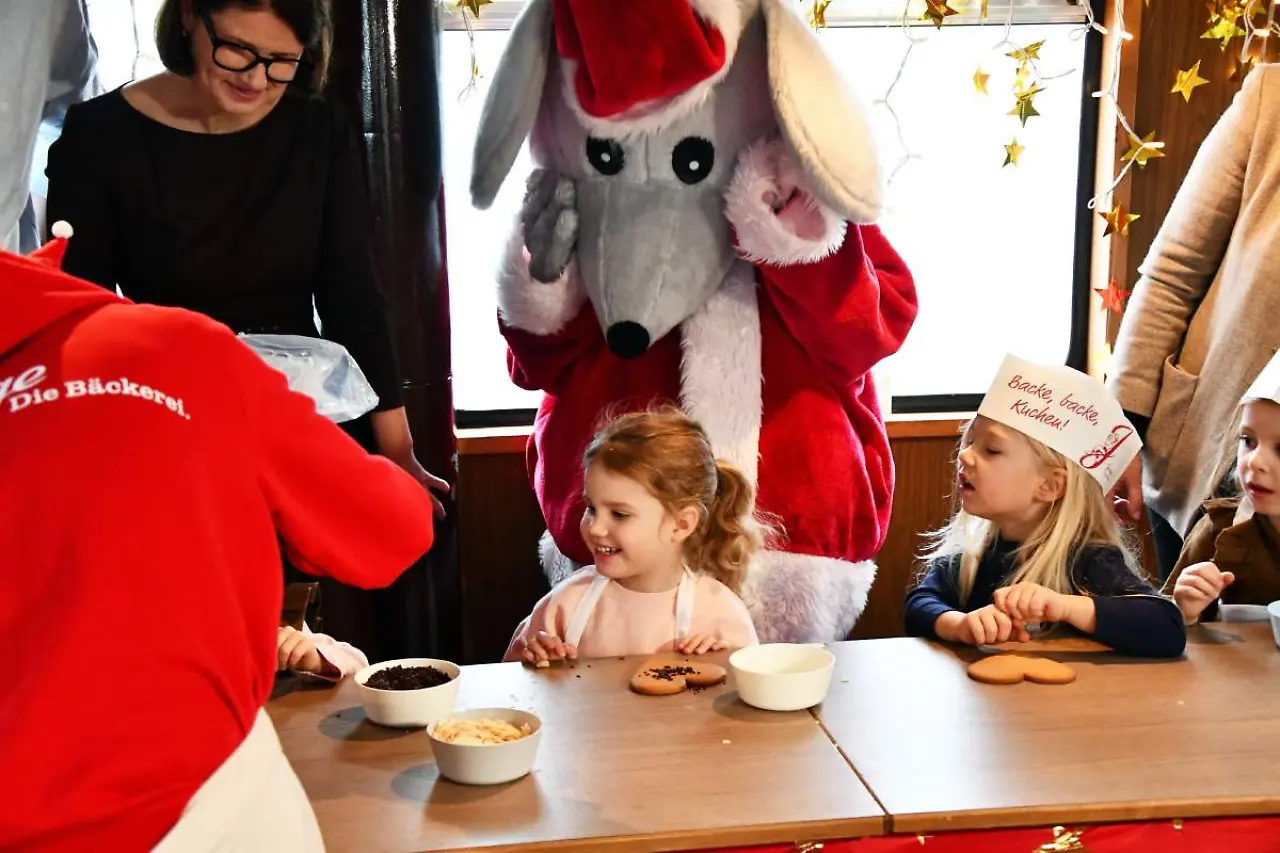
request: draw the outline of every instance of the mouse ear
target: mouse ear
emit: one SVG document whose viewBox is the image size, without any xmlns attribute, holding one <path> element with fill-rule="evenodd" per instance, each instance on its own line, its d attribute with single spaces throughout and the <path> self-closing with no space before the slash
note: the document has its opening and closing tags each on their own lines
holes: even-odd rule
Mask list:
<svg viewBox="0 0 1280 853">
<path fill-rule="evenodd" d="M 813 31 L 783 0 L 762 0 L 769 54 L 768 66 L 772 102 L 782 133 L 818 198 L 847 220 L 867 225 L 879 218 L 883 207 L 883 180 L 874 138 L 864 107 L 824 51 Z"/>
</svg>

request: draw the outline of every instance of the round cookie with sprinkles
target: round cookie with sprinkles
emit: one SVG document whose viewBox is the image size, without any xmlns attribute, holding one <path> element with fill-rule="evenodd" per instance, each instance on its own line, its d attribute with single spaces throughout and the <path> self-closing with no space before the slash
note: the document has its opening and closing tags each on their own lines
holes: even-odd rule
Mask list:
<svg viewBox="0 0 1280 853">
<path fill-rule="evenodd" d="M 705 688 L 726 680 L 727 672 L 723 667 L 711 664 L 669 659 L 650 659 L 643 664 L 630 679 L 630 686 L 633 691 L 645 695 L 670 695 L 682 692 L 689 688 Z"/>
</svg>

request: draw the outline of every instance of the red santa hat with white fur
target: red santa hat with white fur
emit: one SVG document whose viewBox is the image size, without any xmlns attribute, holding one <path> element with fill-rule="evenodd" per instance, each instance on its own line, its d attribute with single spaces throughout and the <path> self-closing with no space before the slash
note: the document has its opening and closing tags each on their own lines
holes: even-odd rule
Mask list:
<svg viewBox="0 0 1280 853">
<path fill-rule="evenodd" d="M 588 124 L 623 129 L 632 124 L 684 113 L 697 106 L 728 71 L 733 61 L 743 23 L 743 11 L 738 0 L 554 0 L 555 48 L 565 66 L 569 101 Z"/>
</svg>

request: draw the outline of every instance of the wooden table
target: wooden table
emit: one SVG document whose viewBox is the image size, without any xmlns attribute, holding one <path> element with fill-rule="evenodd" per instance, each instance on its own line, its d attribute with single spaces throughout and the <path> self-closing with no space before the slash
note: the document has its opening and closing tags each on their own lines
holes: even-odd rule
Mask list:
<svg viewBox="0 0 1280 853">
<path fill-rule="evenodd" d="M 743 706 L 729 684 L 697 694 L 647 698 L 630 693 L 626 683 L 641 659 L 611 659 L 535 672 L 514 664 L 467 667 L 464 674 L 457 707 L 517 707 L 536 712 L 545 723 L 533 774 L 517 782 L 497 787 L 466 787 L 439 778 L 424 731 L 391 731 L 365 721 L 352 683 L 323 692 L 304 688 L 272 700 L 268 707 L 286 752 L 314 805 L 330 853 L 399 853 L 434 850 L 559 850 L 666 851 L 883 834 L 885 815 L 814 718 L 807 711 L 780 715 Z"/>
<path fill-rule="evenodd" d="M 968 679 L 959 652 L 910 638 L 833 644 L 838 664 L 830 694 L 817 715 L 890 816 L 892 833 L 924 833 L 945 830 L 1211 816 L 1280 814 L 1280 658 L 1267 623 L 1193 628 L 1184 661 L 1140 662 L 1107 656 L 1057 656 L 1075 666 L 1078 681 L 1068 686 L 987 686 Z"/>
</svg>

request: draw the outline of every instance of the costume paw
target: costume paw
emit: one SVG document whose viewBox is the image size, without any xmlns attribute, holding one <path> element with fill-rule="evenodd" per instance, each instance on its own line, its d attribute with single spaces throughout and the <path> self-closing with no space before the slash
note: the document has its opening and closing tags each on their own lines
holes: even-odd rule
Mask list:
<svg viewBox="0 0 1280 853">
<path fill-rule="evenodd" d="M 775 138 L 755 142 L 742 151 L 733 177 L 726 192 L 726 215 L 735 230 L 739 254 L 751 262 L 784 265 L 808 263 L 820 260 L 838 249 L 843 242 L 846 226 L 843 219 L 814 195 L 803 170 L 791 155 L 783 139 Z"/>
</svg>

